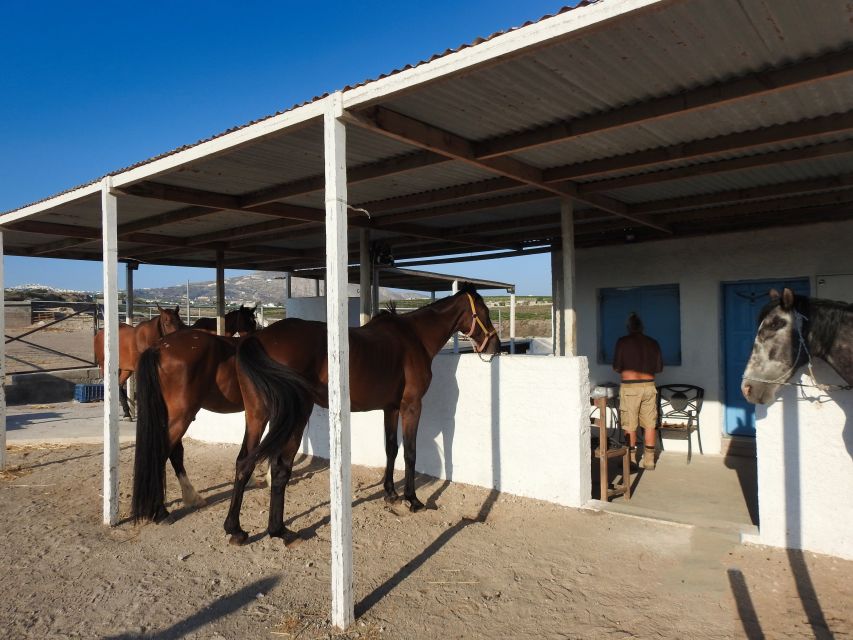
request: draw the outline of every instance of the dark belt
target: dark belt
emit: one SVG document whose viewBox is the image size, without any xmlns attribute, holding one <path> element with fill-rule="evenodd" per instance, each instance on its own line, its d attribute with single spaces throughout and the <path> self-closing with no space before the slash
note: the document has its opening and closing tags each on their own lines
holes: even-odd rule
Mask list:
<svg viewBox="0 0 853 640">
<path fill-rule="evenodd" d="M 621 381 L 621 384 L 627 384 L 648 383 L 653 383 L 656 381 L 653 379 L 649 379 L 647 380 L 625 380 Z"/>
</svg>

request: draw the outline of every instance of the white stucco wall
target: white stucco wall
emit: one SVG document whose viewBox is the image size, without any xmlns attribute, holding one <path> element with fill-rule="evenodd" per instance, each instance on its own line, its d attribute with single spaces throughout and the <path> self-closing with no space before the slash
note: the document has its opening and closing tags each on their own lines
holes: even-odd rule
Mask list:
<svg viewBox="0 0 853 640">
<path fill-rule="evenodd" d="M 577 329 L 579 354 L 589 357 L 591 379 L 593 383 L 618 380 L 610 366 L 598 363 L 598 318 L 597 291 L 602 288 L 676 283 L 680 285 L 682 365 L 667 367 L 658 379 L 660 383 L 686 383 L 699 385 L 707 391 L 701 417 L 703 445 L 706 453 L 720 453 L 723 431 L 722 283 L 746 280 L 798 277 L 810 277 L 812 292 L 816 291 L 816 275 L 853 273 L 853 254 L 848 243 L 853 236 L 853 221 L 774 229 L 758 232 L 738 233 L 581 250 L 577 253 L 576 286 Z M 686 450 L 686 442 L 666 439 L 667 450 Z M 694 433 L 694 453 L 698 450 Z"/>
<path fill-rule="evenodd" d="M 775 404 L 757 408 L 757 439 L 760 531 L 757 541 L 767 545 L 803 549 L 853 559 L 853 420 L 853 391 L 833 391 L 826 393 L 810 388 L 783 387 Z M 823 384 L 844 384 L 828 366 L 818 364 L 815 368 L 817 379 Z M 794 381 L 810 382 L 808 376 L 803 375 Z"/>
<path fill-rule="evenodd" d="M 417 471 L 430 475 L 579 508 L 589 500 L 591 492 L 588 373 L 586 358 L 502 356 L 487 364 L 474 355 L 441 354 L 433 360 L 433 381 L 424 401 L 417 446 Z M 383 418 L 380 412 L 352 413 L 352 463 L 377 467 L 377 478 L 385 464 Z M 209 441 L 241 443 L 243 434 L 243 413 L 220 416 L 202 410 L 188 432 L 189 437 Z M 329 458 L 328 412 L 316 406 L 303 439 L 302 452 Z M 403 470 L 402 442 L 395 466 Z"/>
<path fill-rule="evenodd" d="M 326 313 L 326 296 L 315 296 L 313 297 L 295 297 L 286 299 L 286 313 L 288 318 L 301 318 L 306 320 L 326 322 L 327 318 Z M 348 299 L 348 318 L 349 326 L 360 326 L 360 299 L 352 297 Z"/>
</svg>

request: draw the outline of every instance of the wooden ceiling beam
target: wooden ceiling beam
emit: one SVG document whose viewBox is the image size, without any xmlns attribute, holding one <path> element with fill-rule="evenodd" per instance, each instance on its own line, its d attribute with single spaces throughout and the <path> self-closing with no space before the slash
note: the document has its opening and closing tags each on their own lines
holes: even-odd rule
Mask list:
<svg viewBox="0 0 853 640">
<path fill-rule="evenodd" d="M 629 127 L 708 109 L 715 108 L 741 100 L 766 96 L 783 91 L 853 74 L 853 47 L 841 51 L 796 63 L 785 67 L 757 72 L 664 97 L 654 98 L 596 114 L 563 121 L 535 129 L 477 143 L 473 147 L 474 156 L 481 160 L 494 158 L 550 144 L 567 141 L 581 136 Z"/>
<path fill-rule="evenodd" d="M 380 107 L 373 107 L 362 112 L 345 114 L 348 121 L 402 142 L 419 146 L 430 151 L 441 154 L 525 183 L 561 197 L 569 197 L 627 218 L 636 222 L 666 231 L 663 226 L 644 217 L 631 215 L 626 204 L 599 194 L 583 195 L 578 189 L 576 184 L 571 182 L 551 184 L 544 181 L 542 170 L 508 157 L 480 160 L 475 157 L 473 143 L 448 131 L 437 128 L 399 113 Z"/>
<path fill-rule="evenodd" d="M 744 202 L 775 197 L 797 195 L 812 192 L 831 190 L 847 187 L 853 187 L 853 173 L 849 173 L 835 176 L 782 183 L 742 189 L 729 190 L 713 193 L 693 195 L 647 202 L 630 206 L 633 211 L 652 214 L 681 209 L 692 209 L 699 205 L 714 205 Z"/>
<path fill-rule="evenodd" d="M 610 173 L 631 170 L 635 171 L 674 161 L 697 160 L 724 153 L 746 152 L 771 144 L 790 143 L 853 130 L 853 110 L 843 113 L 734 133 L 696 141 L 656 148 L 549 169 L 544 172 L 544 179 L 550 182 L 604 175 Z"/>
<path fill-rule="evenodd" d="M 733 171 L 737 171 L 770 165 L 811 160 L 837 155 L 853 153 L 853 140 L 841 141 L 778 151 L 744 157 L 704 163 L 636 175 L 613 178 L 582 184 L 579 188 L 583 194 L 593 194 L 656 183 Z"/>
<path fill-rule="evenodd" d="M 347 180 L 350 185 L 377 178 L 385 177 L 408 171 L 441 163 L 448 162 L 449 158 L 427 151 L 420 151 L 401 156 L 397 156 L 361 166 L 349 168 L 347 172 Z M 294 196 L 320 191 L 325 188 L 325 178 L 323 174 L 253 192 L 240 197 L 242 207 L 249 208 Z"/>
</svg>

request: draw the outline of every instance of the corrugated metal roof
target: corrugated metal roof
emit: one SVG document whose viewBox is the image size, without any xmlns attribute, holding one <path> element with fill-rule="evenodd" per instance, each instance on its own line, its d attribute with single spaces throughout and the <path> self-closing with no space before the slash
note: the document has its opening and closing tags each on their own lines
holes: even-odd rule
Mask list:
<svg viewBox="0 0 853 640">
<path fill-rule="evenodd" d="M 523 44 L 482 64 L 455 67 L 451 72 L 371 97 L 365 104 L 391 110 L 476 143 L 563 122 L 574 122 L 745 76 L 804 62 L 831 52 L 853 51 L 853 6 L 843 0 L 825 0 L 819 12 L 803 3 L 769 2 L 765 0 L 605 0 L 595 5 L 626 10 L 599 24 L 590 24 L 527 47 Z M 529 185 L 488 193 L 477 189 L 500 173 L 459 160 L 437 161 L 415 143 L 402 142 L 356 126 L 347 126 L 347 162 L 353 180 L 348 189 L 351 203 L 371 203 L 406 196 L 404 207 L 386 203 L 379 216 L 391 211 L 419 212 L 440 206 L 443 216 L 413 223 L 440 233 L 430 246 L 457 227 L 474 225 L 518 228 L 519 242 L 547 225 L 540 220 L 558 211 L 557 196 L 500 206 L 498 199 L 531 190 Z M 512 159 L 542 170 L 666 147 L 774 126 L 790 131 L 794 122 L 853 111 L 853 85 L 848 74 L 685 112 L 616 125 L 508 154 Z M 319 111 L 311 110 L 305 121 L 251 139 L 180 165 L 157 165 L 156 183 L 180 188 L 171 202 L 122 195 L 120 225 L 194 205 L 199 191 L 221 196 L 241 196 L 276 188 L 279 202 L 323 210 L 323 143 Z M 578 180 L 580 184 L 646 174 L 659 179 L 639 186 L 608 188 L 604 195 L 628 205 L 681 196 L 694 197 L 721 191 L 853 173 L 853 153 L 793 161 L 767 166 L 664 180 L 666 169 L 689 167 L 699 173 L 715 162 L 853 139 L 853 129 L 840 129 L 806 137 L 794 135 L 750 148 L 722 150 L 710 155 L 631 166 Z M 181 239 L 232 230 L 238 242 L 297 249 L 322 248 L 323 232 L 273 232 L 243 238 L 243 228 L 258 223 L 276 224 L 276 211 L 268 208 L 266 212 L 224 211 L 158 226 L 146 232 Z M 100 224 L 99 194 L 95 193 L 37 212 L 38 221 L 95 227 Z M 406 79 L 411 69 L 432 69 L 435 62 L 518 30 L 508 30 L 345 89 L 352 92 L 396 75 Z M 25 225 L 7 235 L 7 249 L 12 253 L 57 240 L 48 234 L 34 234 Z M 320 98 L 112 173 L 122 174 L 316 102 Z M 209 263 L 215 247 L 182 249 L 178 258 Z M 371 233 L 392 242 L 407 231 L 388 227 Z M 98 244 L 70 248 L 66 255 L 98 255 Z M 122 248 L 146 258 L 138 243 L 123 241 Z M 488 209 L 471 211 L 470 201 L 490 202 Z M 458 187 L 458 195 L 443 201 L 442 190 Z M 529 28 L 547 28 L 547 15 Z M 511 222 L 529 220 L 528 233 Z M 132 180 L 145 181 L 149 176 L 142 170 Z M 579 215 L 590 209 L 589 204 L 577 204 Z M 597 212 L 595 218 L 612 219 L 612 214 Z M 447 214 L 448 201 L 459 211 Z M 475 185 L 467 196 L 464 185 Z"/>
</svg>

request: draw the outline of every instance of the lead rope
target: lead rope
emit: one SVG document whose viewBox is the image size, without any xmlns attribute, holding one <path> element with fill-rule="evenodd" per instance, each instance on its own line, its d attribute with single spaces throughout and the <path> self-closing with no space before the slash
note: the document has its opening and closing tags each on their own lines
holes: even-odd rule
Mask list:
<svg viewBox="0 0 853 640">
<path fill-rule="evenodd" d="M 813 370 L 812 358 L 804 339 L 802 332 L 802 326 L 804 321 L 808 321 L 807 317 L 795 310 L 797 321 L 796 327 L 799 341 L 797 355 L 794 361 L 794 365 L 784 374 L 775 380 L 769 380 L 752 377 L 742 376 L 743 380 L 760 382 L 768 384 L 772 384 L 805 388 L 816 388 L 825 392 L 836 390 L 847 391 L 853 389 L 852 385 L 832 385 L 819 383 Z M 807 358 L 807 366 L 808 374 L 812 381 L 812 384 L 797 383 L 785 381 L 799 368 L 798 362 L 803 351 L 805 351 Z"/>
</svg>

